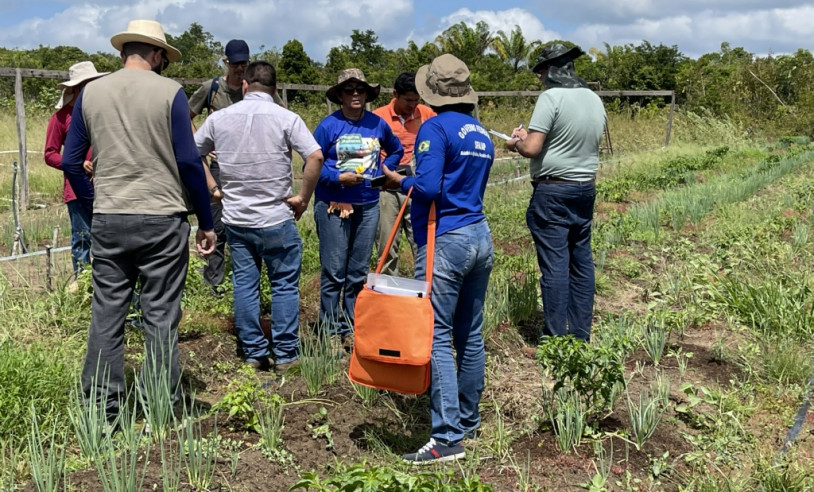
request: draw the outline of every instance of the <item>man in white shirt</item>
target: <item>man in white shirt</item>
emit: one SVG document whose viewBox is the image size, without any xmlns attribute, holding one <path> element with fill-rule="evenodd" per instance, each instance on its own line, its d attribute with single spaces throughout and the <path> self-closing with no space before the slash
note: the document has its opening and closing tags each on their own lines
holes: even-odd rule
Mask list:
<svg viewBox="0 0 814 492">
<path fill-rule="evenodd" d="M 302 251 L 302 242 L 295 223 L 306 209 L 319 176 L 323 161 L 322 151 L 303 121 L 298 115 L 274 103 L 272 97 L 276 89 L 276 72 L 273 66 L 262 60 L 247 65 L 243 84 L 243 100 L 211 114 L 194 136 L 200 155 L 205 156 L 216 148 L 220 167 L 223 197 L 223 219 L 233 262 L 235 329 L 246 363 L 262 370 L 270 368 L 269 343 L 260 326 L 259 289 L 262 262 L 266 262 L 272 293 L 271 320 L 271 342 L 276 370 L 285 370 L 298 363 L 299 353 L 298 319 L 299 309 L 299 281 Z M 302 186 L 298 194 L 293 195 L 292 150 L 300 154 L 305 162 Z"/>
</svg>

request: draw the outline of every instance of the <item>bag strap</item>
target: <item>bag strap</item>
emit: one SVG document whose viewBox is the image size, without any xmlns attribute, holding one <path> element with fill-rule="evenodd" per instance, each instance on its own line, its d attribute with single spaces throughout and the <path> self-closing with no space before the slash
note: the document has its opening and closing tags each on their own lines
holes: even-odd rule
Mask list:
<svg viewBox="0 0 814 492">
<path fill-rule="evenodd" d="M 379 252 L 380 256 L 375 273 L 379 274 L 382 270 L 385 262 L 401 223 L 406 210 L 406 207 L 409 201 L 413 188 L 412 186 L 408 191 L 392 228 L 389 234 L 384 250 Z"/>
<path fill-rule="evenodd" d="M 434 200 L 431 204 L 427 227 L 426 280 L 429 283 L 428 296 L 432 288 L 432 277 L 434 262 L 436 219 L 435 201 Z M 407 193 L 404 202 L 401 207 L 395 222 L 391 230 L 384 249 L 380 254 L 380 258 L 375 271 L 378 275 L 382 271 L 387 255 L 391 248 L 406 210 L 413 188 L 412 186 Z"/>
</svg>

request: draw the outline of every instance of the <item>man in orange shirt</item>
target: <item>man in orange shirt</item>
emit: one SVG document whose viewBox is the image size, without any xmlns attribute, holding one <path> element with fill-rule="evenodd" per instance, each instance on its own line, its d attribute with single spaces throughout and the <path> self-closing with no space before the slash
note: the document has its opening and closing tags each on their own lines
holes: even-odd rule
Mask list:
<svg viewBox="0 0 814 492">
<path fill-rule="evenodd" d="M 436 114 L 430 107 L 419 103 L 419 97 L 415 84 L 415 73 L 404 72 L 398 76 L 394 85 L 393 100 L 373 112 L 386 121 L 404 148 L 404 155 L 398 167 L 407 167 L 408 175 L 412 175 L 413 152 L 417 132 L 423 122 Z M 383 252 L 386 242 L 396 220 L 400 208 L 406 198 L 397 190 L 388 190 L 380 194 L 380 212 L 376 242 L 376 247 L 379 255 L 386 254 L 387 258 L 381 273 L 392 275 L 398 275 L 399 242 L 402 228 L 404 230 L 414 256 L 417 250 L 414 240 L 410 217 L 410 203 L 406 206 L 405 214 L 397 232 L 392 246 L 389 252 Z"/>
</svg>

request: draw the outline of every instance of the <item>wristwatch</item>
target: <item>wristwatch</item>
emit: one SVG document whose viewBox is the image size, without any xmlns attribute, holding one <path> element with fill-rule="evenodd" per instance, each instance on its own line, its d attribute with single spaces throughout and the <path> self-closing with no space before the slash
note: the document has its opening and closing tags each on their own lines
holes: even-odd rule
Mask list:
<svg viewBox="0 0 814 492">
<path fill-rule="evenodd" d="M 218 185 L 216 185 L 211 188 L 210 188 L 209 192 L 210 196 L 213 196 L 215 192 L 221 190 L 221 187 Z"/>
</svg>

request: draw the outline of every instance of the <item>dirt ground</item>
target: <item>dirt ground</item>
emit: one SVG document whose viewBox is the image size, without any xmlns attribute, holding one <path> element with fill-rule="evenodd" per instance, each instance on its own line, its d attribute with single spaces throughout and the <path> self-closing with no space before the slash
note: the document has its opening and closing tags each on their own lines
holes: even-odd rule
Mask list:
<svg viewBox="0 0 814 492">
<path fill-rule="evenodd" d="M 286 490 L 298 480 L 300 471 L 314 470 L 325 476 L 336 463 L 396 463 L 400 454 L 414 451 L 428 439 L 429 425 L 426 396 L 413 397 L 395 394 L 380 394 L 379 401 L 370 408 L 365 408 L 345 377 L 316 398 L 308 397 L 303 378 L 297 374 L 281 377 L 262 372 L 259 377 L 266 391 L 280 393 L 290 404 L 285 406 L 284 446 L 292 458 L 287 464 L 271 461 L 255 446 L 259 438 L 255 432 L 230 431 L 222 421 L 216 430 L 223 438 L 242 443 L 234 474 L 228 456 L 221 452 L 212 490 Z M 540 395 L 543 382 L 537 362 L 522 355 L 522 341 L 498 330 L 488 344 L 487 385 L 482 402 L 484 438 L 465 441 L 469 460 L 478 460 L 473 466 L 483 482 L 491 484 L 497 492 L 519 490 L 519 473 L 524 473 L 529 482 L 540 489 L 561 491 L 582 490 L 595 472 L 593 444 L 586 443 L 570 454 L 562 454 L 551 431 L 541 431 L 534 423 L 542 414 Z M 627 406 L 620 399 L 613 413 L 597 423 L 598 430 L 612 436 L 602 441 L 607 454 L 613 449 L 612 483 L 639 479 L 644 483 L 654 478 L 653 458 L 663 457 L 671 465 L 658 478 L 658 490 L 677 490 L 680 479 L 687 470 L 680 457 L 693 450 L 684 435 L 697 432 L 674 414 L 674 405 L 670 406 L 654 436 L 638 451 L 623 440 L 628 424 Z M 222 321 L 223 332 L 219 334 L 187 334 L 180 340 L 185 387 L 196 392 L 202 405 L 214 404 L 221 397 L 231 377 L 217 367 L 239 363 L 228 321 Z M 687 331 L 685 338 L 671 346 L 693 354 L 684 379 L 698 385 L 713 387 L 739 378 L 739 368 L 730 362 L 717 360 L 709 351 L 713 338 L 708 330 Z M 495 408 L 499 408 L 511 442 L 509 451 L 500 456 L 490 445 L 496 421 Z M 162 469 L 159 451 L 154 448 L 149 453 L 149 462 L 143 490 L 160 490 Z M 102 490 L 94 469 L 73 473 L 68 479 L 77 490 Z M 628 370 L 643 366 L 643 374 L 654 373 L 649 357 L 641 349 L 625 362 Z M 764 429 L 770 445 L 778 450 L 787 429 L 779 425 L 773 429 Z M 332 442 L 311 430 L 322 422 L 319 408 L 325 408 Z M 679 381 L 678 369 L 667 359 L 660 368 L 674 381 Z M 686 400 L 674 383 L 669 397 L 676 405 Z M 803 437 L 804 449 L 812 449 L 814 438 L 809 433 Z M 630 390 L 635 394 L 648 381 L 636 380 Z M 208 417 L 204 424 L 207 431 L 214 430 L 214 417 Z M 507 457 L 513 456 L 515 467 Z"/>
</svg>

